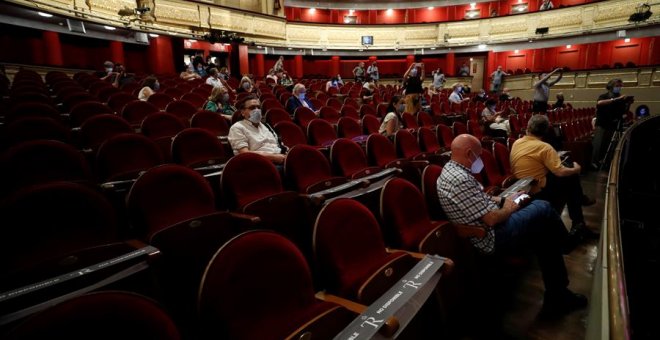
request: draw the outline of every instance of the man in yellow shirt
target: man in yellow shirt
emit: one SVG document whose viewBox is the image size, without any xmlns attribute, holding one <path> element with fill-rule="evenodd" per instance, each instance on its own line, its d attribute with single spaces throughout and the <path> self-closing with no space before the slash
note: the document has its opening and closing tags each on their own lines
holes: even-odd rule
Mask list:
<svg viewBox="0 0 660 340">
<path fill-rule="evenodd" d="M 579 175 L 581 171 L 580 165 L 575 162 L 567 166 L 563 164 L 557 151 L 549 144 L 541 140 L 545 136 L 550 127 L 549 119 L 544 115 L 538 114 L 531 117 L 528 123 L 527 135 L 515 141 L 511 150 L 510 159 L 513 175 L 518 178 L 529 177 L 536 179 L 538 183 L 530 190 L 535 198 L 549 201 L 559 214 L 563 210 L 564 204 L 568 205 L 569 216 L 573 222 L 571 233 L 578 233 L 582 236 L 594 236 L 592 232 L 585 225 L 582 209 L 582 205 L 589 205 L 595 203 L 583 194 Z"/>
</svg>

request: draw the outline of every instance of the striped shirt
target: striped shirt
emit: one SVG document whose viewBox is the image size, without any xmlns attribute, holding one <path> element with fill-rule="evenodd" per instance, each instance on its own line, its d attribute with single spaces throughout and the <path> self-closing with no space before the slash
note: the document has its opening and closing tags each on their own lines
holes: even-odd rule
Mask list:
<svg viewBox="0 0 660 340">
<path fill-rule="evenodd" d="M 481 218 L 489 212 L 499 208 L 483 190 L 482 186 L 472 175 L 470 169 L 452 160 L 447 163 L 443 168 L 443 170 L 436 183 L 440 203 L 443 209 L 450 221 L 457 224 L 461 224 L 486 227 Z M 493 253 L 495 249 L 495 234 L 493 228 L 489 228 L 485 238 L 470 238 L 471 244 L 482 252 L 488 254 Z"/>
</svg>

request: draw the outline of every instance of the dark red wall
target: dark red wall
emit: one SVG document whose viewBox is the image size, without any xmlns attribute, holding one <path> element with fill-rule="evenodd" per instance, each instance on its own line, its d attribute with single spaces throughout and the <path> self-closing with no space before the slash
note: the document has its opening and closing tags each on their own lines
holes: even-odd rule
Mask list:
<svg viewBox="0 0 660 340">
<path fill-rule="evenodd" d="M 428 8 L 393 9 L 389 15 L 386 10 L 356 10 L 353 15 L 357 16 L 357 24 L 391 24 L 437 22 L 464 20 L 466 11 L 470 9 L 470 4 Z M 286 7 L 285 12 L 287 20 L 304 22 L 344 24 L 344 16 L 349 14 L 347 10 L 316 9 L 312 11 L 308 8 Z M 499 16 L 513 14 L 519 14 L 518 12 L 512 13 L 513 6 L 519 4 L 519 0 L 501 0 L 479 3 L 475 4 L 475 9 L 479 10 L 481 19 L 489 17 L 492 9 L 496 9 Z M 555 8 L 580 5 L 600 0 L 552 0 Z M 520 0 L 520 3 L 528 4 L 528 12 L 537 11 L 542 0 Z"/>
</svg>

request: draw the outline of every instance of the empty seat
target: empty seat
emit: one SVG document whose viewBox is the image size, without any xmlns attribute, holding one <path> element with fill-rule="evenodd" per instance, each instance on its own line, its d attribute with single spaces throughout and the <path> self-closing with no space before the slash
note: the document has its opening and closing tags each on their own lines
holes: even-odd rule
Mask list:
<svg viewBox="0 0 660 340">
<path fill-rule="evenodd" d="M 448 148 L 450 147 L 452 142 L 454 138 L 454 135 L 451 128 L 449 126 L 442 124 L 438 124 L 437 129 L 438 142 L 439 141 L 440 141 L 442 145 Z"/>
<path fill-rule="evenodd" d="M 511 167 L 509 155 L 509 150 L 505 144 L 499 143 L 493 143 L 492 147 L 492 151 L 495 158 L 499 167 L 500 172 L 504 175 L 507 176 L 511 175 Z"/>
<path fill-rule="evenodd" d="M 48 140 L 37 140 L 22 143 L 8 149 L 0 159 L 0 177 L 3 183 L 0 190 L 4 194 L 22 187 L 46 182 L 63 180 L 68 181 L 92 181 L 92 176 L 86 161 L 81 153 L 70 145 L 58 141 Z"/>
<path fill-rule="evenodd" d="M 320 108 L 319 117 L 324 120 L 332 124 L 336 124 L 337 122 L 341 116 L 340 111 L 332 107 L 324 106 Z"/>
<path fill-rule="evenodd" d="M 125 104 L 125 105 L 120 112 L 122 117 L 132 125 L 137 125 L 141 124 L 144 119 L 148 116 L 154 113 L 158 113 L 159 109 L 154 105 L 148 102 L 137 100 L 133 100 Z"/>
<path fill-rule="evenodd" d="M 312 120 L 317 119 L 317 118 L 316 114 L 310 109 L 302 106 L 296 109 L 294 115 L 294 119 L 296 123 L 305 129 L 307 129 L 307 127 Z"/>
<path fill-rule="evenodd" d="M 353 139 L 357 141 L 366 140 L 366 135 L 363 135 L 361 127 L 357 120 L 353 118 L 349 117 L 341 117 L 338 122 L 337 127 L 339 137 Z"/>
<path fill-rule="evenodd" d="M 431 217 L 434 220 L 447 220 L 446 216 L 440 204 L 439 197 L 437 191 L 437 181 L 442 171 L 442 166 L 432 164 L 425 167 L 422 173 L 422 192 L 425 198 L 427 207 Z"/>
<path fill-rule="evenodd" d="M 394 142 L 395 147 L 400 157 L 410 159 L 419 160 L 423 160 L 427 159 L 429 155 L 421 151 L 420 147 L 415 137 L 407 130 L 398 130 L 395 135 Z"/>
<path fill-rule="evenodd" d="M 344 177 L 332 175 L 330 164 L 326 157 L 314 147 L 305 145 L 298 145 L 291 148 L 287 155 L 284 165 L 284 170 L 285 174 L 299 192 L 309 194 L 327 189 L 344 183 L 348 180 Z"/>
<path fill-rule="evenodd" d="M 271 108 L 266 112 L 265 117 L 266 122 L 270 125 L 273 126 L 282 121 L 292 121 L 291 117 L 287 111 L 281 108 Z"/>
<path fill-rule="evenodd" d="M 155 106 L 160 110 L 164 111 L 168 104 L 176 100 L 172 97 L 166 94 L 162 93 L 153 93 L 147 100 L 147 101 Z"/>
<path fill-rule="evenodd" d="M 273 127 L 276 132 L 281 139 L 282 144 L 290 148 L 294 147 L 296 145 L 307 144 L 307 138 L 304 132 L 300 126 L 288 121 L 281 121 Z"/>
<path fill-rule="evenodd" d="M 328 121 L 321 119 L 313 119 L 307 127 L 307 134 L 310 145 L 321 146 L 326 146 L 330 144 L 337 139 L 337 134 L 335 129 Z"/>
<path fill-rule="evenodd" d="M 343 117 L 347 117 L 352 118 L 356 121 L 360 119 L 360 114 L 356 108 L 352 106 L 348 105 L 344 105 L 341 110 L 341 116 Z"/>
<path fill-rule="evenodd" d="M 191 119 L 191 127 L 196 128 L 201 128 L 206 130 L 212 133 L 217 136 L 227 136 L 229 131 L 229 124 L 227 120 L 221 115 L 217 113 L 209 111 L 201 110 L 195 113 Z"/>
<path fill-rule="evenodd" d="M 404 252 L 387 253 L 377 220 L 367 208 L 354 200 L 340 198 L 329 203 L 322 209 L 318 216 L 314 227 L 313 240 L 314 251 L 323 286 L 327 292 L 365 304 L 370 304 L 384 293 L 418 262 L 411 256 Z"/>
<path fill-rule="evenodd" d="M 193 115 L 197 112 L 198 108 L 191 103 L 183 100 L 178 100 L 180 101 L 175 101 L 171 102 L 166 106 L 165 111 L 173 114 L 178 117 L 188 125 L 189 125 L 189 121 Z"/>
<path fill-rule="evenodd" d="M 406 160 L 397 156 L 396 150 L 392 142 L 385 136 L 378 134 L 372 134 L 367 139 L 366 146 L 368 163 L 383 168 L 394 166 L 398 166 L 405 162 Z"/>
<path fill-rule="evenodd" d="M 171 149 L 172 160 L 176 163 L 191 167 L 198 167 L 222 163 L 226 161 L 229 157 L 225 152 L 225 148 L 217 137 L 210 132 L 200 128 L 188 128 L 178 133 L 172 140 Z"/>
<path fill-rule="evenodd" d="M 48 338 L 65 338 L 73 340 L 93 339 L 107 340 L 124 338 L 170 340 L 177 340 L 181 339 L 176 326 L 172 320 L 162 308 L 155 302 L 143 296 L 134 293 L 115 291 L 103 291 L 75 297 L 58 304 L 28 319 L 9 334 L 7 339 L 18 340 L 32 340 Z"/>
<path fill-rule="evenodd" d="M 121 93 L 116 93 L 111 95 L 108 99 L 107 105 L 116 113 L 121 113 L 125 105 L 132 101 L 136 100 L 137 98 L 131 95 L 124 92 L 119 92 Z"/>
<path fill-rule="evenodd" d="M 382 189 L 380 199 L 380 212 L 385 238 L 392 247 L 429 254 L 434 254 L 444 256 L 453 256 L 455 251 L 452 245 L 457 242 L 451 224 L 446 221 L 431 221 L 423 195 L 416 186 L 404 179 L 395 178 L 389 180 Z"/>
<path fill-rule="evenodd" d="M 352 179 L 368 176 L 381 170 L 379 167 L 371 167 L 368 165 L 366 157 L 361 147 L 356 143 L 350 140 L 341 138 L 343 139 L 338 139 L 333 142 L 330 149 L 330 160 L 336 174 Z"/>
<path fill-rule="evenodd" d="M 435 126 L 433 119 L 429 114 L 423 111 L 420 111 L 417 115 L 417 120 L 420 126 L 430 128 Z"/>
<path fill-rule="evenodd" d="M 155 113 L 148 116 L 142 121 L 141 127 L 141 131 L 144 135 L 154 139 L 162 137 L 170 137 L 175 135 L 181 131 L 186 127 L 182 121 L 177 116 L 167 113 L 159 112 L 161 113 Z"/>
<path fill-rule="evenodd" d="M 55 140 L 65 142 L 69 142 L 70 138 L 70 129 L 66 127 L 60 122 L 48 117 L 28 117 L 18 119 L 7 125 L 6 128 L 5 138 L 8 145 L 14 145 L 24 141 L 44 139 L 45 140 Z"/>
<path fill-rule="evenodd" d="M 107 140 L 99 147 L 96 158 L 96 167 L 100 180 L 105 181 L 112 181 L 130 179 L 136 178 L 141 173 L 163 162 L 163 156 L 157 144 L 145 136 L 138 134 L 120 134 L 112 137 Z"/>
<path fill-rule="evenodd" d="M 199 291 L 199 311 L 204 324 L 204 333 L 213 337 L 231 339 L 297 339 L 307 336 L 322 339 L 333 338 L 356 316 L 341 307 L 332 303 L 320 301 L 316 299 L 310 270 L 303 255 L 292 242 L 274 232 L 256 231 L 242 234 L 229 241 L 214 255 L 205 272 Z"/>
<path fill-rule="evenodd" d="M 34 270 L 44 263 L 55 259 L 59 260 L 77 251 L 117 241 L 117 227 L 115 214 L 112 207 L 102 194 L 85 185 L 66 182 L 52 182 L 25 187 L 17 191 L 3 202 L 0 209 L 3 222 L 3 235 L 0 239 L 0 281 L 4 292 L 8 276 L 30 276 L 35 275 Z M 56 265 L 64 268 L 70 265 L 70 260 L 69 264 L 63 263 Z M 53 267 L 51 271 L 60 271 Z M 47 277 L 38 277 L 39 280 Z"/>
<path fill-rule="evenodd" d="M 81 125 L 80 132 L 80 136 L 82 147 L 95 150 L 107 139 L 118 134 L 134 132 L 129 123 L 120 117 L 113 114 L 101 114 L 103 115 L 94 116 L 88 119 Z"/>
<path fill-rule="evenodd" d="M 418 142 L 420 147 L 424 152 L 435 153 L 439 153 L 444 151 L 443 147 L 440 144 L 437 139 L 437 135 L 431 128 L 423 127 L 418 129 L 417 133 L 418 135 Z"/>
<path fill-rule="evenodd" d="M 56 120 L 60 120 L 60 115 L 57 109 L 55 109 L 52 105 L 36 102 L 25 102 L 13 106 L 5 116 L 4 120 L 6 124 L 10 123 L 17 119 L 21 118 L 32 117 L 43 117 L 50 118 Z"/>
<path fill-rule="evenodd" d="M 113 110 L 109 107 L 99 102 L 91 101 L 85 101 L 73 106 L 70 112 L 70 123 L 72 127 L 78 127 L 84 123 L 88 119 L 93 116 L 104 114 L 112 114 Z"/>
<path fill-rule="evenodd" d="M 362 118 L 361 123 L 363 130 L 364 134 L 369 135 L 374 134 L 378 134 L 380 129 L 381 123 L 376 116 L 372 115 L 364 115 Z"/>
<path fill-rule="evenodd" d="M 187 93 L 182 96 L 181 95 L 181 100 L 184 101 L 190 102 L 193 106 L 197 108 L 201 108 L 204 104 L 206 101 L 206 97 L 211 94 L 204 91 L 206 90 L 202 90 L 205 95 L 203 95 L 196 93 Z"/>
</svg>

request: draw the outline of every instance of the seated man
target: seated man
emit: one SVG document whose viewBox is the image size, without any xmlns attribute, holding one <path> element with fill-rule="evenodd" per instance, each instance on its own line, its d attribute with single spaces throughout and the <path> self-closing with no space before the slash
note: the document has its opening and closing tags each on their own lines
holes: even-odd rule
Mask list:
<svg viewBox="0 0 660 340">
<path fill-rule="evenodd" d="M 456 83 L 452 85 L 453 91 L 448 98 L 449 102 L 456 104 L 460 104 L 465 101 L 469 101 L 471 99 L 467 98 L 463 98 L 463 85 L 459 83 Z"/>
<path fill-rule="evenodd" d="M 287 111 L 291 114 L 293 114 L 297 108 L 302 106 L 308 108 L 318 114 L 317 110 L 310 101 L 306 98 L 306 89 L 304 85 L 300 83 L 294 85 L 292 93 L 293 95 L 287 102 Z"/>
<path fill-rule="evenodd" d="M 537 184 L 531 188 L 531 192 L 535 198 L 549 201 L 559 214 L 563 210 L 564 204 L 568 204 L 568 212 L 573 223 L 571 233 L 580 236 L 593 236 L 591 231 L 586 228 L 581 205 L 596 203 L 583 195 L 579 176 L 581 169 L 580 165 L 574 162 L 567 167 L 563 165 L 557 151 L 549 144 L 541 140 L 547 133 L 550 127 L 549 119 L 544 115 L 534 115 L 528 120 L 527 135 L 515 141 L 512 147 L 510 157 L 512 172 L 517 178 L 532 177 L 537 180 Z"/>
<path fill-rule="evenodd" d="M 261 123 L 262 116 L 259 99 L 254 95 L 249 95 L 237 104 L 237 108 L 244 119 L 232 125 L 229 131 L 228 140 L 235 154 L 250 152 L 258 153 L 277 164 L 282 164 L 286 157 L 283 148 L 280 144 L 278 137 L 272 129 Z"/>
<path fill-rule="evenodd" d="M 587 300 L 585 296 L 571 292 L 568 288 L 568 276 L 562 254 L 570 249 L 562 247 L 570 238 L 561 219 L 548 202 L 539 200 L 533 201 L 523 208 L 514 202 L 512 195 L 505 199 L 490 196 L 483 192 L 481 185 L 471 174 L 481 172 L 484 163 L 479 156 L 482 150 L 480 142 L 475 136 L 463 134 L 456 137 L 451 145 L 451 160 L 445 165 L 441 174 L 437 181 L 437 190 L 441 206 L 451 222 L 486 228 L 486 236 L 482 238 L 472 238 L 471 243 L 481 252 L 487 254 L 505 254 L 524 246 L 534 251 L 538 259 L 546 291 L 544 301 L 543 312 L 550 314 L 558 314 L 586 306 Z"/>
</svg>

